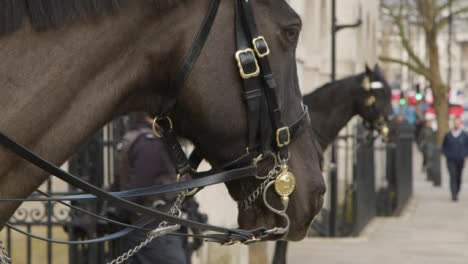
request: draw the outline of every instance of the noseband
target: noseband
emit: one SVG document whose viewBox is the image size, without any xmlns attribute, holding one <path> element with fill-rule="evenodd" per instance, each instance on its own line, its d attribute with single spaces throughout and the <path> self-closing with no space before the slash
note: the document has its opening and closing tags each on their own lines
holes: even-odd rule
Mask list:
<svg viewBox="0 0 468 264">
<path fill-rule="evenodd" d="M 39 201 L 66 201 L 96 199 L 104 200 L 117 206 L 143 216 L 138 223 L 130 225 L 111 220 L 79 208 L 70 207 L 103 220 L 126 227 L 123 231 L 100 238 L 86 241 L 58 241 L 39 237 L 11 226 L 20 232 L 46 241 L 67 244 L 81 244 L 102 242 L 121 237 L 137 229 L 149 231 L 148 238 L 145 242 L 116 259 L 111 263 L 122 263 L 155 238 L 162 235 L 172 234 L 182 226 L 213 232 L 205 235 L 188 235 L 225 244 L 230 244 L 238 242 L 247 244 L 267 238 L 272 235 L 286 237 L 289 231 L 289 218 L 286 213 L 290 196 L 295 186 L 295 176 L 289 171 L 288 162 L 289 158 L 288 145 L 301 134 L 310 123 L 307 107 L 303 106 L 303 112 L 295 122 L 288 126 L 283 123 L 276 93 L 277 84 L 272 73 L 268 57 L 271 52 L 265 38 L 258 31 L 251 0 L 235 0 L 236 32 L 237 51 L 234 56 L 243 85 L 243 95 L 246 105 L 248 127 L 246 153 L 218 169 L 200 173 L 194 170 L 198 162 L 191 162 L 184 153 L 175 135 L 170 115 L 176 107 L 177 97 L 200 54 L 204 46 L 216 17 L 220 0 L 212 0 L 211 6 L 199 32 L 186 56 L 182 66 L 170 83 L 170 94 L 154 122 L 153 127 L 154 133 L 164 142 L 179 179 L 188 176 L 188 180 L 170 184 L 110 193 L 88 183 L 62 170 L 11 139 L 0 131 L 0 144 L 40 168 L 89 194 L 54 197 L 48 197 L 19 199 L 0 199 L 0 202 Z M 254 230 L 232 229 L 195 222 L 180 217 L 180 206 L 187 197 L 194 195 L 204 187 L 210 185 L 244 179 L 253 177 L 262 182 L 255 192 L 247 197 L 245 201 L 239 201 L 239 208 L 248 208 L 258 197 L 262 196 L 266 207 L 284 218 L 285 226 L 268 229 L 261 227 Z M 142 206 L 124 198 L 149 196 L 169 192 L 178 192 L 178 196 L 173 205 L 155 209 Z M 257 164 L 269 156 L 274 157 L 274 163 L 267 176 L 258 176 Z M 282 203 L 282 209 L 276 209 L 268 202 L 266 194 L 270 187 L 274 189 Z M 153 221 L 160 221 L 159 227 L 153 231 L 145 227 Z M 163 214 L 162 210 L 170 210 Z"/>
</svg>

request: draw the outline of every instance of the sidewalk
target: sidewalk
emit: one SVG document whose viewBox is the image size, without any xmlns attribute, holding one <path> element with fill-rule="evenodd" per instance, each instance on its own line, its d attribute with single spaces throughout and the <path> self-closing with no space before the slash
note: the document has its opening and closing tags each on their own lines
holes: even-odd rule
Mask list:
<svg viewBox="0 0 468 264">
<path fill-rule="evenodd" d="M 468 264 L 468 185 L 464 185 L 459 202 L 455 203 L 451 201 L 449 193 L 447 172 L 445 170 L 445 161 L 443 161 L 443 184 L 442 188 L 436 188 L 430 183 L 425 180 L 426 176 L 420 173 L 415 173 L 413 198 L 400 217 L 376 218 L 370 223 L 359 237 L 353 238 L 330 239 L 316 238 L 307 239 L 300 243 L 291 243 L 288 253 L 288 264 L 310 263 L 331 264 Z M 420 164 L 419 153 L 415 150 L 414 166 L 413 170 L 419 172 Z M 468 179 L 468 167 L 464 172 L 465 183 Z"/>
</svg>

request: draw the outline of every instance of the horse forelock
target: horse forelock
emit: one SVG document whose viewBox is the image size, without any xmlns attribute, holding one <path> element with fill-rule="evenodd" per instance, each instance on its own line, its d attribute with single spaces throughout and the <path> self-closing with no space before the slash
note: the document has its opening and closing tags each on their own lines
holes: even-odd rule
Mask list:
<svg viewBox="0 0 468 264">
<path fill-rule="evenodd" d="M 124 0 L 0 0 L 0 36 L 16 31 L 24 25 L 26 21 L 30 22 L 34 30 L 39 31 L 45 31 L 51 29 L 60 27 L 70 22 L 91 20 L 92 21 L 107 15 L 116 13 L 130 3 L 137 0 L 128 1 Z M 160 11 L 166 11 L 180 3 L 188 0 L 139 0 L 154 4 L 152 5 Z"/>
</svg>

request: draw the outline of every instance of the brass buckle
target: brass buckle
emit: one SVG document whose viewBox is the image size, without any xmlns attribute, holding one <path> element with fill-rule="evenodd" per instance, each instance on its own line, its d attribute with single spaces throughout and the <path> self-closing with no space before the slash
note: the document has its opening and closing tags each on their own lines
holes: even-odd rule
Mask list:
<svg viewBox="0 0 468 264">
<path fill-rule="evenodd" d="M 242 244 L 247 245 L 260 241 L 262 240 L 259 238 L 254 237 L 256 236 L 252 236 L 252 238 L 247 240 L 243 242 L 242 243 Z"/>
<path fill-rule="evenodd" d="M 270 50 L 268 44 L 263 36 L 259 36 L 259 37 L 253 39 L 252 41 L 254 48 L 255 51 L 258 57 L 261 58 L 268 56 L 270 54 Z M 266 51 L 263 53 L 260 52 L 258 48 L 257 42 L 260 42 L 258 41 L 263 41 L 265 43 Z"/>
<path fill-rule="evenodd" d="M 223 245 L 230 246 L 241 242 L 230 239 L 229 241 L 223 244 Z"/>
<path fill-rule="evenodd" d="M 282 148 L 281 147 L 289 145 L 290 143 L 291 136 L 290 135 L 290 130 L 288 126 L 284 126 L 286 127 L 279 128 L 276 132 L 276 139 L 278 147 Z M 281 142 L 280 137 L 281 133 L 284 133 L 282 132 L 287 132 L 287 140 L 285 142 Z"/>
<path fill-rule="evenodd" d="M 153 121 L 152 128 L 154 135 L 159 138 L 163 138 L 163 136 L 159 131 L 158 133 L 157 128 L 156 126 L 158 121 L 166 119 L 168 121 L 169 125 L 169 129 L 173 129 L 173 124 L 172 120 L 168 117 L 161 118 L 157 116 L 158 117 L 155 117 Z"/>
<path fill-rule="evenodd" d="M 199 188 L 195 188 L 191 190 L 186 189 L 188 190 L 183 191 L 186 196 L 192 196 L 196 194 L 199 190 Z M 179 183 L 180 183 L 181 178 L 182 176 L 181 174 L 177 174 L 176 182 Z"/>
<path fill-rule="evenodd" d="M 246 49 L 237 51 L 235 55 L 237 62 L 240 74 L 243 79 L 248 79 L 253 77 L 257 77 L 260 73 L 260 68 L 257 61 L 254 51 L 250 48 Z M 245 73 L 240 57 L 243 54 L 248 54 L 251 53 L 255 61 L 255 64 L 256 68 L 254 72 L 250 73 Z"/>
</svg>

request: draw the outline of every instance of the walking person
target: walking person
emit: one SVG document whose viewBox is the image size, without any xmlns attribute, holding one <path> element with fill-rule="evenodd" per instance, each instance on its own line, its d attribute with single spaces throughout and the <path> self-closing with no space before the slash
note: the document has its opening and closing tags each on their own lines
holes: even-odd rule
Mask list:
<svg viewBox="0 0 468 264">
<path fill-rule="evenodd" d="M 452 201 L 458 201 L 458 194 L 459 194 L 462 182 L 462 174 L 464 166 L 465 158 L 468 152 L 468 136 L 464 130 L 464 125 L 462 120 L 460 117 L 456 117 L 453 121 L 453 127 L 451 131 L 446 134 L 443 141 L 442 150 L 445 156 L 446 156 L 447 166 L 450 176 L 450 188 L 452 196 Z"/>
</svg>

